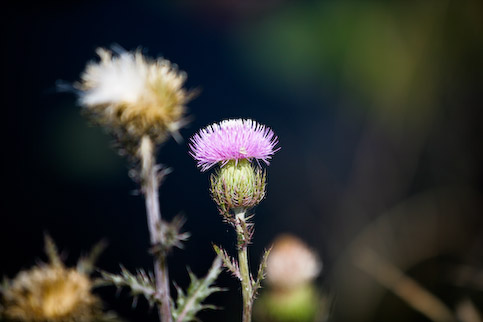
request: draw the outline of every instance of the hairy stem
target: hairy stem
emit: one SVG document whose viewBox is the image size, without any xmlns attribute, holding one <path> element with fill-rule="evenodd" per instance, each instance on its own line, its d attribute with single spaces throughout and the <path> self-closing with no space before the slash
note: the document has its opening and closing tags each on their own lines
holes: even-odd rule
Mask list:
<svg viewBox="0 0 483 322">
<path fill-rule="evenodd" d="M 161 215 L 158 194 L 160 182 L 155 164 L 154 147 L 153 143 L 149 137 L 143 136 L 139 150 L 139 155 L 141 159 L 142 170 L 141 171 L 143 191 L 145 195 L 145 201 L 150 239 L 152 246 L 160 245 L 163 241 Z M 160 322 L 172 322 L 172 317 L 170 299 L 170 292 L 168 271 L 166 253 L 160 252 L 155 255 L 154 264 L 154 268 L 156 284 L 156 290 L 157 296 L 161 304 L 159 308 Z"/>
<path fill-rule="evenodd" d="M 253 303 L 253 294 L 248 262 L 248 254 L 247 247 L 248 241 L 244 240 L 246 235 L 244 232 L 245 222 L 245 209 L 241 209 L 235 213 L 237 221 L 236 228 L 237 233 L 238 237 L 238 257 L 241 280 L 241 284 L 243 301 L 243 313 L 242 322 L 251 322 L 252 309 Z"/>
</svg>

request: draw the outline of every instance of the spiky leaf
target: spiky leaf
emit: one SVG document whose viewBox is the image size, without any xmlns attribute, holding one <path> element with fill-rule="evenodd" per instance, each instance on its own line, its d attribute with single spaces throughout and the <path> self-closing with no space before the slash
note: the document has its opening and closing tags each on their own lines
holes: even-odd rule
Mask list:
<svg viewBox="0 0 483 322">
<path fill-rule="evenodd" d="M 156 256 L 160 257 L 166 256 L 172 249 L 176 247 L 182 249 L 183 247 L 183 243 L 187 241 L 190 236 L 190 232 L 181 232 L 182 227 L 185 222 L 184 216 L 178 215 L 170 222 L 162 221 L 161 230 L 160 234 L 162 237 L 160 242 L 152 246 L 150 250 L 150 253 Z"/>
<path fill-rule="evenodd" d="M 139 295 L 143 295 L 152 307 L 155 303 L 160 304 L 160 300 L 156 293 L 154 278 L 152 274 L 140 269 L 134 275 L 122 266 L 121 265 L 121 274 L 113 274 L 101 271 L 102 276 L 103 278 L 97 286 L 108 285 L 116 286 L 117 288 L 128 287 L 132 296 L 134 297 L 133 305 L 135 306 L 135 304 Z"/>
<path fill-rule="evenodd" d="M 93 272 L 95 268 L 94 266 L 101 253 L 105 250 L 107 246 L 107 242 L 103 240 L 94 245 L 89 254 L 85 256 L 82 256 L 78 261 L 77 266 L 77 270 L 88 275 L 92 273 Z"/>
<path fill-rule="evenodd" d="M 0 284 L 0 294 L 1 294 L 8 288 L 10 284 L 10 280 L 5 276 L 4 276 L 1 281 Z"/>
<path fill-rule="evenodd" d="M 124 322 L 124 320 L 123 320 L 113 312 L 107 312 L 103 314 L 99 317 L 94 320 L 94 322 Z"/>
<path fill-rule="evenodd" d="M 238 263 L 235 259 L 228 255 L 228 254 L 225 250 L 220 247 L 216 246 L 218 245 L 213 245 L 213 247 L 218 256 L 222 258 L 223 262 L 223 266 L 229 270 L 232 274 L 232 275 L 240 280 L 241 280 L 241 276 Z"/>
<path fill-rule="evenodd" d="M 222 291 L 221 288 L 212 286 L 221 271 L 222 260 L 221 256 L 217 256 L 212 265 L 207 275 L 203 279 L 198 279 L 192 272 L 188 270 L 190 278 L 190 284 L 186 292 L 186 294 L 180 287 L 176 286 L 178 295 L 173 312 L 173 320 L 176 322 L 185 322 L 196 321 L 196 314 L 203 309 L 214 309 L 215 307 L 211 305 L 203 304 L 203 301 L 210 295 L 215 292 Z"/>
<path fill-rule="evenodd" d="M 57 247 L 51 236 L 46 233 L 44 235 L 44 246 L 45 252 L 49 259 L 50 264 L 54 266 L 62 267 L 64 266 L 60 257 L 59 254 Z"/>
<path fill-rule="evenodd" d="M 267 250 L 266 249 L 261 260 L 258 271 L 256 280 L 255 282 L 252 278 L 252 288 L 253 290 L 252 297 L 255 298 L 259 289 L 261 288 L 261 283 L 263 279 L 265 279 L 266 272 L 267 260 L 271 250 L 271 248 Z"/>
</svg>

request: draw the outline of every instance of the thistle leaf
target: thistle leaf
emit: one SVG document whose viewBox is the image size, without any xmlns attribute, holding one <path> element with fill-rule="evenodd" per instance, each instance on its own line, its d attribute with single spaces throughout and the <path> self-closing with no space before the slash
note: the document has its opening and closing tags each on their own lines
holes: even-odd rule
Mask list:
<svg viewBox="0 0 483 322">
<path fill-rule="evenodd" d="M 262 257 L 259 267 L 256 280 L 255 282 L 252 278 L 252 296 L 254 299 L 257 295 L 258 291 L 261 287 L 261 283 L 264 278 L 265 280 L 266 274 L 266 272 L 267 260 L 271 250 L 271 248 L 267 250 L 266 249 Z"/>
<path fill-rule="evenodd" d="M 94 266 L 101 253 L 105 250 L 107 246 L 107 242 L 104 240 L 102 240 L 95 245 L 94 245 L 90 252 L 87 256 L 82 256 L 78 261 L 77 265 L 77 269 L 78 271 L 86 274 L 89 275 L 93 272 L 95 268 Z"/>
<path fill-rule="evenodd" d="M 203 304 L 202 303 L 211 293 L 222 291 L 221 288 L 212 286 L 214 282 L 217 278 L 221 271 L 222 261 L 221 257 L 217 256 L 205 278 L 199 279 L 189 270 L 188 271 L 190 278 L 190 285 L 185 293 L 179 286 L 175 285 L 176 287 L 178 296 L 173 311 L 173 320 L 176 322 L 186 322 L 197 321 L 196 314 L 200 311 L 206 309 L 212 309 L 217 308 L 211 305 Z"/>
<path fill-rule="evenodd" d="M 243 219 L 237 218 L 235 224 L 235 228 L 238 224 L 240 228 L 241 226 L 241 232 L 238 232 L 237 237 L 237 245 L 239 249 L 246 247 L 250 244 L 254 234 L 254 224 L 248 221 L 253 218 L 253 214 Z"/>
<path fill-rule="evenodd" d="M 45 252 L 49 259 L 50 263 L 54 266 L 63 267 L 63 264 L 61 259 L 56 245 L 51 236 L 46 233 L 44 235 L 44 246 Z"/>
<path fill-rule="evenodd" d="M 0 284 L 0 295 L 9 287 L 10 283 L 9 279 L 5 276 L 4 276 L 1 281 Z"/>
<path fill-rule="evenodd" d="M 185 219 L 182 215 L 178 215 L 170 222 L 162 221 L 161 229 L 160 233 L 162 237 L 160 242 L 152 246 L 149 253 L 159 257 L 160 256 L 162 257 L 169 253 L 172 249 L 176 247 L 182 250 L 183 246 L 183 243 L 187 241 L 190 236 L 190 232 L 181 232 L 182 227 L 185 223 Z"/>
<path fill-rule="evenodd" d="M 122 322 L 124 321 L 113 312 L 105 312 L 107 313 L 103 313 L 100 317 L 98 317 L 93 321 L 96 322 Z"/>
<path fill-rule="evenodd" d="M 137 302 L 137 298 L 139 295 L 143 295 L 152 307 L 155 303 L 160 305 L 160 300 L 156 293 L 154 278 L 152 274 L 141 269 L 137 270 L 137 274 L 133 274 L 126 269 L 121 264 L 121 274 L 113 274 L 102 271 L 101 272 L 103 279 L 99 286 L 104 285 L 111 285 L 115 286 L 119 289 L 123 287 L 128 287 L 132 296 L 134 297 L 133 306 L 135 306 Z"/>
<path fill-rule="evenodd" d="M 221 248 L 216 245 L 213 245 L 214 250 L 223 261 L 223 266 L 229 270 L 232 274 L 233 276 L 237 278 L 241 281 L 241 276 L 238 263 L 235 259 L 229 256 L 225 250 Z"/>
</svg>

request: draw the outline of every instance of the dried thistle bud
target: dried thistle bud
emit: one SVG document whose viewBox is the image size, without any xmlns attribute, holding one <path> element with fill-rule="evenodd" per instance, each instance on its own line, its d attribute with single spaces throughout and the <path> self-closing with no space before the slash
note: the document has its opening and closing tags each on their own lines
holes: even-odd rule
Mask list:
<svg viewBox="0 0 483 322">
<path fill-rule="evenodd" d="M 318 256 L 314 251 L 309 248 L 306 244 L 296 237 L 291 235 L 282 235 L 275 240 L 269 257 L 267 261 L 267 280 L 273 288 L 284 289 L 294 289 L 311 281 L 317 277 L 321 270 L 322 266 Z"/>
<path fill-rule="evenodd" d="M 99 298 L 92 293 L 92 279 L 81 270 L 67 267 L 60 261 L 55 247 L 47 243 L 47 249 L 50 260 L 48 264 L 44 263 L 39 264 L 28 270 L 21 271 L 13 280 L 9 282 L 2 291 L 2 303 L 3 309 L 0 318 L 4 318 L 8 321 L 19 321 L 36 322 L 40 321 L 61 322 L 84 322 L 116 320 L 115 316 L 102 312 L 102 304 Z M 51 242 L 49 238 L 46 242 Z"/>
<path fill-rule="evenodd" d="M 229 211 L 238 208 L 242 208 L 247 209 L 256 206 L 263 199 L 265 195 L 266 177 L 264 172 L 260 169 L 254 167 L 247 159 L 243 159 L 236 161 L 232 160 L 228 162 L 211 176 L 211 194 L 213 199 L 217 204 L 220 210 L 223 215 L 228 215 Z"/>
<path fill-rule="evenodd" d="M 100 62 L 90 62 L 81 76 L 81 82 L 75 85 L 81 90 L 80 97 L 80 102 L 95 122 L 105 127 L 111 132 L 124 144 L 131 142 L 138 142 L 145 135 L 149 136 L 154 142 L 159 143 L 163 142 L 169 134 L 176 134 L 184 122 L 185 105 L 192 96 L 182 87 L 186 79 L 186 74 L 180 71 L 166 59 L 151 60 L 143 56 L 140 51 L 132 52 L 123 52 L 118 55 L 114 55 L 106 49 L 98 48 L 97 53 L 100 58 Z"/>
<path fill-rule="evenodd" d="M 4 295 L 5 303 L 5 316 L 9 319 L 23 321 L 89 321 L 93 318 L 94 311 L 99 310 L 100 304 L 99 299 L 91 294 L 91 284 L 90 280 L 87 276 L 72 269 L 67 269 L 63 267 L 43 266 L 31 268 L 31 270 L 20 272 L 6 291 Z"/>
</svg>

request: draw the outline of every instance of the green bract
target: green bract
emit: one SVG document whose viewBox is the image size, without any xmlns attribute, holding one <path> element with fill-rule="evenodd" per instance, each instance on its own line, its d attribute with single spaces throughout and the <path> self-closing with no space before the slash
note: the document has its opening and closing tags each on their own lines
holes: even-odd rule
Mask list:
<svg viewBox="0 0 483 322">
<path fill-rule="evenodd" d="M 265 194 L 266 177 L 264 172 L 259 169 L 254 167 L 249 161 L 244 159 L 236 161 L 232 160 L 220 168 L 216 173 L 211 176 L 211 193 L 214 200 L 218 205 L 220 212 L 224 215 L 228 215 L 230 210 L 237 208 L 250 208 L 256 205 L 264 198 Z"/>
</svg>

